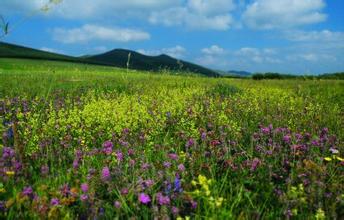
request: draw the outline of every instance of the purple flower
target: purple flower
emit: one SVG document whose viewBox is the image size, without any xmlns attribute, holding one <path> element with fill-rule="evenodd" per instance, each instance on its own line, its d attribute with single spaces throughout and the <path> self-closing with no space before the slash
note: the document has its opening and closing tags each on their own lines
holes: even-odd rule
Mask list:
<svg viewBox="0 0 344 220">
<path fill-rule="evenodd" d="M 174 153 L 169 153 L 168 156 L 171 160 L 178 160 L 178 155 Z"/>
<path fill-rule="evenodd" d="M 83 201 L 83 202 L 88 200 L 88 195 L 84 194 L 83 194 L 80 196 L 80 200 Z"/>
<path fill-rule="evenodd" d="M 258 158 L 254 158 L 251 165 L 251 171 L 255 171 L 261 162 L 260 161 Z"/>
<path fill-rule="evenodd" d="M 114 205 L 117 209 L 121 208 L 121 203 L 119 201 L 115 201 L 114 204 Z"/>
<path fill-rule="evenodd" d="M 3 148 L 3 153 L 2 158 L 5 159 L 14 157 L 15 153 L 15 152 L 12 148 L 6 147 Z"/>
<path fill-rule="evenodd" d="M 139 198 L 140 203 L 145 204 L 147 204 L 151 202 L 150 196 L 144 193 L 140 193 Z"/>
<path fill-rule="evenodd" d="M 121 191 L 121 195 L 127 195 L 129 192 L 130 191 L 126 188 L 123 188 Z"/>
<path fill-rule="evenodd" d="M 286 135 L 283 137 L 283 141 L 288 144 L 291 142 L 291 136 L 290 135 Z"/>
<path fill-rule="evenodd" d="M 175 216 L 177 216 L 179 213 L 179 209 L 177 207 L 173 206 L 171 212 L 172 210 L 172 214 Z"/>
<path fill-rule="evenodd" d="M 139 181 L 142 181 L 142 185 L 143 189 L 148 188 L 154 185 L 154 181 L 150 179 L 143 181 L 141 180 Z"/>
<path fill-rule="evenodd" d="M 103 181 L 106 181 L 110 179 L 110 171 L 108 167 L 104 167 L 102 170 L 102 176 L 101 177 Z"/>
<path fill-rule="evenodd" d="M 76 169 L 78 168 L 79 164 L 79 159 L 74 159 L 73 164 L 73 168 Z"/>
<path fill-rule="evenodd" d="M 141 166 L 141 169 L 146 170 L 151 166 L 147 163 L 143 163 Z"/>
<path fill-rule="evenodd" d="M 198 204 L 197 203 L 196 201 L 192 200 L 191 203 L 191 207 L 192 209 L 196 209 Z"/>
<path fill-rule="evenodd" d="M 123 161 L 123 153 L 119 151 L 116 153 L 117 160 L 119 161 Z"/>
<path fill-rule="evenodd" d="M 31 186 L 27 186 L 29 187 L 25 187 L 22 192 L 23 195 L 26 196 L 30 196 L 33 192 L 33 190 Z"/>
<path fill-rule="evenodd" d="M 178 166 L 178 170 L 182 172 L 186 171 L 185 170 L 185 166 L 183 164 L 179 164 Z"/>
<path fill-rule="evenodd" d="M 186 147 L 190 147 L 194 145 L 195 143 L 195 141 L 191 138 L 187 141 L 186 146 Z"/>
<path fill-rule="evenodd" d="M 59 199 L 55 198 L 52 198 L 50 204 L 53 206 L 59 205 Z"/>
<path fill-rule="evenodd" d="M 110 141 L 105 141 L 103 144 L 103 151 L 106 155 L 110 155 L 112 153 L 113 143 Z"/>
<path fill-rule="evenodd" d="M 166 161 L 164 163 L 163 161 L 163 166 L 166 168 L 170 168 L 171 164 L 170 162 Z"/>
<path fill-rule="evenodd" d="M 175 192 L 179 192 L 179 193 L 183 191 L 182 187 L 181 186 L 181 180 L 177 177 L 176 176 L 174 183 L 174 190 Z"/>
<path fill-rule="evenodd" d="M 204 141 L 206 139 L 207 133 L 206 132 L 202 132 L 201 135 L 201 139 Z"/>
<path fill-rule="evenodd" d="M 83 183 L 82 185 L 81 183 L 81 188 L 82 192 L 87 193 L 89 189 L 89 187 L 87 183 Z"/>
<path fill-rule="evenodd" d="M 170 203 L 170 198 L 168 196 L 164 196 L 160 191 L 159 193 L 157 193 L 156 197 L 158 201 L 159 205 L 169 205 Z"/>
<path fill-rule="evenodd" d="M 43 175 L 47 175 L 49 172 L 49 166 L 48 165 L 45 165 L 41 166 L 41 174 Z"/>
</svg>

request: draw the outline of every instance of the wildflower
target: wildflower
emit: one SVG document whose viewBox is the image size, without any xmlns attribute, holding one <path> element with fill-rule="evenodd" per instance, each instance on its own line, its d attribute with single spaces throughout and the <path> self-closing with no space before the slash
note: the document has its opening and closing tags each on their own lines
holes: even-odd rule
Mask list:
<svg viewBox="0 0 344 220">
<path fill-rule="evenodd" d="M 177 207 L 173 206 L 171 212 L 172 210 L 172 214 L 175 216 L 179 214 L 179 209 Z"/>
<path fill-rule="evenodd" d="M 113 143 L 110 141 L 105 141 L 103 144 L 103 152 L 108 155 L 110 155 L 112 153 Z"/>
<path fill-rule="evenodd" d="M 190 147 L 194 145 L 195 143 L 195 141 L 191 138 L 187 141 L 186 146 L 186 147 Z"/>
<path fill-rule="evenodd" d="M 76 169 L 78 168 L 79 164 L 79 159 L 74 159 L 73 164 L 73 168 Z"/>
<path fill-rule="evenodd" d="M 52 198 L 50 204 L 53 206 L 59 205 L 59 199 L 55 198 Z"/>
<path fill-rule="evenodd" d="M 147 204 L 151 202 L 150 196 L 144 193 L 140 193 L 139 198 L 140 203 L 145 204 Z"/>
<path fill-rule="evenodd" d="M 88 195 L 84 194 L 83 193 L 80 197 L 80 200 L 84 202 L 85 201 L 87 201 L 88 197 Z"/>
<path fill-rule="evenodd" d="M 338 161 L 343 162 L 344 160 L 344 159 L 338 156 L 335 156 L 335 157 Z"/>
<path fill-rule="evenodd" d="M 15 152 L 12 148 L 8 147 L 4 147 L 3 150 L 2 158 L 5 160 L 8 158 L 11 158 L 15 156 Z"/>
<path fill-rule="evenodd" d="M 174 190 L 175 192 L 179 192 L 179 193 L 183 191 L 182 187 L 181 186 L 181 180 L 177 177 L 176 176 L 174 183 Z"/>
<path fill-rule="evenodd" d="M 9 176 L 12 176 L 16 173 L 13 171 L 6 171 L 5 174 Z"/>
<path fill-rule="evenodd" d="M 186 171 L 185 170 L 185 166 L 183 164 L 179 164 L 178 166 L 178 170 L 182 172 Z"/>
<path fill-rule="evenodd" d="M 336 149 L 331 147 L 330 150 L 331 153 L 334 154 L 338 154 L 340 152 Z"/>
<path fill-rule="evenodd" d="M 121 208 L 121 203 L 119 201 L 115 201 L 114 204 L 114 205 L 117 209 Z"/>
<path fill-rule="evenodd" d="M 164 196 L 161 192 L 158 192 L 156 197 L 158 201 L 159 205 L 169 205 L 170 203 L 170 198 L 168 196 Z"/>
<path fill-rule="evenodd" d="M 201 139 L 204 141 L 205 140 L 207 135 L 206 132 L 202 132 L 201 135 Z"/>
<path fill-rule="evenodd" d="M 49 173 L 49 166 L 47 165 L 43 165 L 41 168 L 41 174 L 45 176 L 46 175 Z"/>
<path fill-rule="evenodd" d="M 164 163 L 163 161 L 163 166 L 166 168 L 170 168 L 171 164 L 170 162 L 166 161 Z"/>
<path fill-rule="evenodd" d="M 81 183 L 81 188 L 82 192 L 86 193 L 88 191 L 89 187 L 87 183 L 83 183 L 82 185 Z"/>
<path fill-rule="evenodd" d="M 168 156 L 171 160 L 178 160 L 178 155 L 174 153 L 169 153 Z"/>
<path fill-rule="evenodd" d="M 22 192 L 23 195 L 26 196 L 30 196 L 33 192 L 33 191 L 32 187 L 28 186 L 30 187 L 25 187 Z"/>
<path fill-rule="evenodd" d="M 119 151 L 116 153 L 117 160 L 119 161 L 123 161 L 123 153 Z"/>
<path fill-rule="evenodd" d="M 327 161 L 332 161 L 332 158 L 328 157 L 325 157 L 324 160 Z"/>
<path fill-rule="evenodd" d="M 325 219 L 325 212 L 320 208 L 319 208 L 316 213 L 315 218 L 317 220 L 321 220 Z"/>
<path fill-rule="evenodd" d="M 290 135 L 286 135 L 283 137 L 283 141 L 288 144 L 291 142 L 291 136 Z"/>
<path fill-rule="evenodd" d="M 103 181 L 106 181 L 110 179 L 110 171 L 108 167 L 104 167 L 102 170 L 102 176 L 101 177 Z"/>
<path fill-rule="evenodd" d="M 126 188 L 123 188 L 121 191 L 121 195 L 127 195 L 129 192 L 130 191 Z"/>
<path fill-rule="evenodd" d="M 196 209 L 198 204 L 197 203 L 196 201 L 191 201 L 191 207 L 192 209 Z"/>
<path fill-rule="evenodd" d="M 251 165 L 251 169 L 249 170 L 254 171 L 255 171 L 260 164 L 261 162 L 258 158 L 254 158 Z"/>
</svg>

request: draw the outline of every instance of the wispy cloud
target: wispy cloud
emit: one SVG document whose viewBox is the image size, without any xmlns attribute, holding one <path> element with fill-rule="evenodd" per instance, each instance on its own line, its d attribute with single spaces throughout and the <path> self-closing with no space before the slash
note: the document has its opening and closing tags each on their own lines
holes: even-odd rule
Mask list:
<svg viewBox="0 0 344 220">
<path fill-rule="evenodd" d="M 69 29 L 63 28 L 55 28 L 52 32 L 54 40 L 64 43 L 85 43 L 94 40 L 106 41 L 117 42 L 141 41 L 150 39 L 150 34 L 146 32 L 140 30 L 125 28 L 114 27 L 112 28 L 89 24 L 86 24 L 81 27 Z"/>
<path fill-rule="evenodd" d="M 247 6 L 246 10 L 243 14 L 243 20 L 249 28 L 260 29 L 281 29 L 288 28 L 305 25 L 317 23 L 325 21 L 328 16 L 321 11 L 325 8 L 325 4 L 324 0 L 259 0 L 255 0 Z"/>
<path fill-rule="evenodd" d="M 154 56 L 162 54 L 166 54 L 172 57 L 177 58 L 183 58 L 185 54 L 187 51 L 185 48 L 179 45 L 176 45 L 178 46 L 168 48 L 164 48 L 155 50 L 150 50 L 140 49 L 136 51 L 138 52 L 147 55 Z"/>
</svg>

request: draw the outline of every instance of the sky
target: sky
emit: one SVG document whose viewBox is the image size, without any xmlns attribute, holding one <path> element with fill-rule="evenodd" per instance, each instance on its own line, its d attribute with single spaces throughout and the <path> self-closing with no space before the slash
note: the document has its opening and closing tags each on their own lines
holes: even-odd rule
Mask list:
<svg viewBox="0 0 344 220">
<path fill-rule="evenodd" d="M 102 53 L 117 48 L 131 49 L 147 55 L 167 54 L 176 58 L 196 63 L 213 69 L 224 70 L 243 70 L 253 72 L 276 72 L 294 74 L 315 74 L 344 71 L 344 0 L 338 0 L 115 0 L 50 0 L 20 0 L 0 0 L 0 13 L 10 25 L 10 32 L 1 41 L 18 44 L 43 50 L 77 56 Z"/>
</svg>

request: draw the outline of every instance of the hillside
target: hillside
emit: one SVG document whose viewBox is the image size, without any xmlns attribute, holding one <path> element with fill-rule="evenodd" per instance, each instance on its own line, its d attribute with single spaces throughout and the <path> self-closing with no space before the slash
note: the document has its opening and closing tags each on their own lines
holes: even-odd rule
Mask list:
<svg viewBox="0 0 344 220">
<path fill-rule="evenodd" d="M 53 60 L 73 62 L 92 64 L 111 66 L 126 68 L 127 66 L 128 54 L 131 53 L 131 58 L 129 68 L 132 69 L 154 71 L 158 71 L 166 69 L 176 71 L 191 72 L 213 77 L 221 76 L 217 72 L 189 62 L 178 60 L 167 55 L 151 56 L 147 56 L 133 51 L 121 49 L 116 49 L 102 54 L 77 57 L 68 56 L 39 50 L 21 46 L 0 42 L 0 58 L 22 58 L 46 60 Z"/>
<path fill-rule="evenodd" d="M 85 59 L 93 62 L 97 62 L 109 65 L 111 65 L 123 68 L 127 67 L 128 56 L 129 52 L 131 54 L 129 68 L 134 69 L 142 70 L 157 71 L 167 69 L 167 70 L 184 71 L 197 73 L 209 76 L 219 76 L 219 74 L 211 70 L 195 64 L 173 58 L 167 55 L 151 56 L 144 55 L 133 51 L 122 49 L 117 49 L 101 54 L 85 58 Z"/>
<path fill-rule="evenodd" d="M 76 62 L 80 59 L 73 57 L 44 51 L 30 48 L 22 46 L 0 42 L 0 57 L 3 58 L 24 58 L 37 59 L 52 60 L 71 61 Z"/>
</svg>

